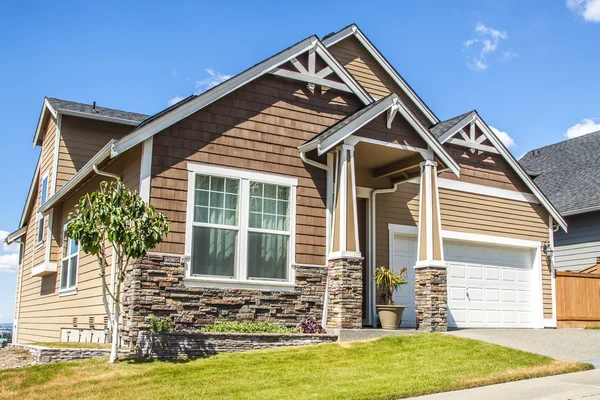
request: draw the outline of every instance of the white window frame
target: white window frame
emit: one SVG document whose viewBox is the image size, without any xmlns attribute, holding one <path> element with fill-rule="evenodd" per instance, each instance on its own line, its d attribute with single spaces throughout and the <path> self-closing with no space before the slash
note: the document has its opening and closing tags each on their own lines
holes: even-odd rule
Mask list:
<svg viewBox="0 0 600 400">
<path fill-rule="evenodd" d="M 39 201 L 39 205 L 38 209 L 48 200 L 49 194 L 49 170 L 42 177 L 39 186 L 40 194 Z M 36 247 L 41 247 L 44 241 L 44 224 L 45 226 L 44 216 L 38 212 L 36 216 Z M 46 183 L 46 191 L 44 195 L 43 189 L 44 184 L 44 180 Z M 41 229 L 42 232 L 41 239 L 39 234 Z M 45 196 L 45 200 L 43 197 Z"/>
<path fill-rule="evenodd" d="M 295 262 L 296 222 L 296 191 L 299 179 L 289 177 L 258 172 L 194 163 L 188 163 L 188 188 L 186 226 L 185 251 L 186 260 L 185 271 L 185 285 L 190 286 L 224 288 L 249 288 L 259 290 L 267 290 L 290 291 L 295 289 L 295 272 L 293 266 Z M 191 267 L 192 238 L 194 209 L 195 181 L 196 175 L 205 175 L 226 178 L 239 179 L 238 227 L 230 227 L 234 230 L 238 229 L 236 253 L 235 258 L 234 278 L 213 277 L 205 276 L 191 276 Z M 256 232 L 282 234 L 283 232 L 248 227 L 249 215 L 249 191 L 250 181 L 286 186 L 290 186 L 290 206 L 288 252 L 287 281 L 282 281 L 247 279 L 247 245 L 248 241 L 247 232 Z M 202 226 L 210 226 L 210 224 L 202 224 Z"/>
<path fill-rule="evenodd" d="M 66 296 L 73 295 L 77 293 L 78 280 L 80 264 L 80 255 L 81 251 L 79 242 L 77 244 L 78 248 L 77 255 L 77 270 L 75 278 L 75 284 L 72 286 L 68 286 L 70 281 L 71 275 L 73 271 L 71 263 L 71 259 L 73 255 L 69 253 L 70 246 L 69 245 L 70 239 L 66 234 L 68 223 L 66 223 L 63 228 L 63 233 L 60 251 L 60 262 L 61 276 L 59 282 L 59 296 Z M 68 260 L 69 265 L 67 279 L 66 281 L 67 285 L 65 288 L 61 288 L 62 276 L 64 272 L 63 267 L 63 261 Z M 64 258 L 62 252 L 65 244 L 64 241 L 67 240 L 67 254 Z"/>
</svg>

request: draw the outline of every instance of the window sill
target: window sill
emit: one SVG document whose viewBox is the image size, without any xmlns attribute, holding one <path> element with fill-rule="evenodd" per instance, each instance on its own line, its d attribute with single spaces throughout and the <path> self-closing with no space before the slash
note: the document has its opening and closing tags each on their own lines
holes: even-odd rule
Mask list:
<svg viewBox="0 0 600 400">
<path fill-rule="evenodd" d="M 59 297 L 63 297 L 75 295 L 77 294 L 77 288 L 75 287 L 73 288 L 63 289 L 59 290 L 59 294 L 58 292 Z"/>
<path fill-rule="evenodd" d="M 291 292 L 295 290 L 296 285 L 288 282 L 253 281 L 245 281 L 229 279 L 217 279 L 194 277 L 186 277 L 184 281 L 185 286 L 192 287 L 220 288 L 227 289 L 243 289 L 269 291 L 280 291 Z"/>
<path fill-rule="evenodd" d="M 37 249 L 43 247 L 44 243 L 44 241 L 40 241 L 42 242 L 37 242 L 35 245 L 35 249 Z"/>
</svg>

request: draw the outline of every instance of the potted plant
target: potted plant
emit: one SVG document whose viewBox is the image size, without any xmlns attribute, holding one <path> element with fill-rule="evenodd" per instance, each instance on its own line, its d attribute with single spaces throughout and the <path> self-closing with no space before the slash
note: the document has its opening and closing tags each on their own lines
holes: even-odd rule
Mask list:
<svg viewBox="0 0 600 400">
<path fill-rule="evenodd" d="M 393 294 L 400 286 L 409 283 L 403 278 L 403 274 L 406 272 L 407 268 L 403 268 L 396 274 L 390 269 L 384 266 L 381 266 L 376 269 L 376 274 L 374 277 L 377 287 L 382 293 L 384 304 L 376 305 L 376 309 L 379 316 L 380 322 L 383 329 L 397 329 L 400 325 L 405 306 L 400 306 L 394 305 L 393 298 Z"/>
</svg>

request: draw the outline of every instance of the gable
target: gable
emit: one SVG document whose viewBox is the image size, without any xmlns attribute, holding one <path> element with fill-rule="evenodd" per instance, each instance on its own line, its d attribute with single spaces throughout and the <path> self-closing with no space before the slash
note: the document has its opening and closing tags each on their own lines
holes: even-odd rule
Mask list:
<svg viewBox="0 0 600 400">
<path fill-rule="evenodd" d="M 153 137 L 152 170 L 150 201 L 158 210 L 165 213 L 171 222 L 171 232 L 164 242 L 158 246 L 157 251 L 172 254 L 183 254 L 186 229 L 188 163 L 207 164 L 297 178 L 296 259 L 298 263 L 321 265 L 325 263 L 326 218 L 324 212 L 326 197 L 326 175 L 324 171 L 304 163 L 298 153 L 298 147 L 359 108 L 362 104 L 354 95 L 333 90 L 310 91 L 304 83 L 271 75 L 266 75 L 252 81 L 158 133 Z"/>
<path fill-rule="evenodd" d="M 388 130 L 387 126 L 388 120 L 387 114 L 383 113 L 374 119 L 354 133 L 354 135 L 368 138 L 388 143 L 393 143 L 423 149 L 427 149 L 427 144 L 423 139 L 403 116 L 397 115 L 393 120 Z"/>
<path fill-rule="evenodd" d="M 181 102 L 177 105 L 148 119 L 131 133 L 116 143 L 111 155 L 113 157 L 187 117 L 243 86 L 267 74 L 271 74 L 303 82 L 311 90 L 326 90 L 330 88 L 352 93 L 365 105 L 373 102 L 372 98 L 344 68 L 319 40 L 316 36 L 312 36 L 269 58 L 207 91 L 199 95 Z M 298 66 L 297 58 L 308 52 L 308 71 L 304 65 Z M 316 60 L 317 56 L 328 66 L 317 72 Z M 289 66 L 290 61 L 296 70 L 281 68 L 284 64 Z M 338 77 L 340 82 L 332 81 L 329 76 L 333 73 Z"/>
<path fill-rule="evenodd" d="M 426 116 L 417 105 L 394 80 L 392 77 L 358 40 L 353 34 L 340 41 L 328 47 L 329 50 L 366 90 L 369 94 L 375 98 L 382 98 L 392 93 L 397 93 L 401 99 L 427 128 L 434 122 Z"/>
<path fill-rule="evenodd" d="M 465 182 L 527 193 L 531 193 L 531 191 L 523 181 L 504 159 L 501 155 L 478 150 L 474 153 L 465 147 L 445 142 L 444 146 L 447 151 L 460 166 L 460 177 L 457 177 L 453 174 L 449 172 L 443 172 L 439 177 Z"/>
</svg>

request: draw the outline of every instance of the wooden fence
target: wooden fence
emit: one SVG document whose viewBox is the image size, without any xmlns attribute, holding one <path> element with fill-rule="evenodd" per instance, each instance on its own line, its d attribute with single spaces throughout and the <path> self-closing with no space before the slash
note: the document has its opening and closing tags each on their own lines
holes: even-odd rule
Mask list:
<svg viewBox="0 0 600 400">
<path fill-rule="evenodd" d="M 600 325 L 600 274 L 588 273 L 564 272 L 556 272 L 556 294 L 557 324 L 558 328 L 578 328 L 595 325 Z"/>
</svg>

